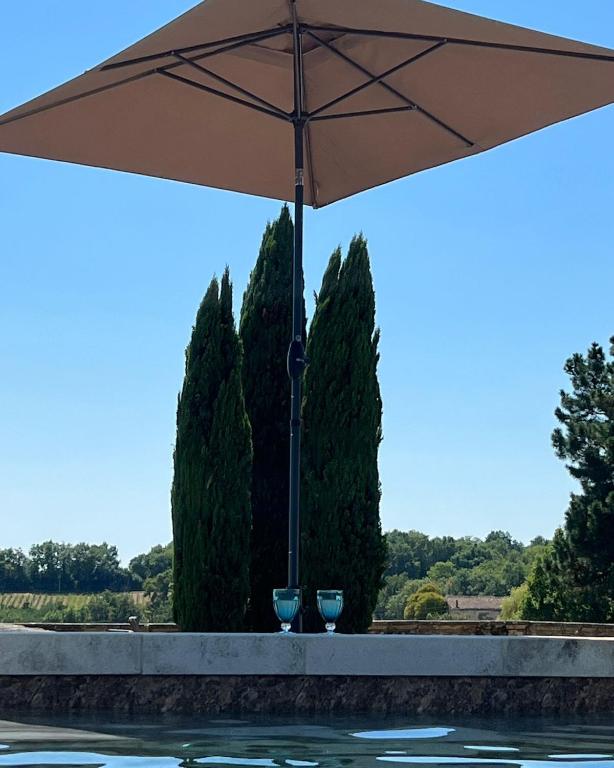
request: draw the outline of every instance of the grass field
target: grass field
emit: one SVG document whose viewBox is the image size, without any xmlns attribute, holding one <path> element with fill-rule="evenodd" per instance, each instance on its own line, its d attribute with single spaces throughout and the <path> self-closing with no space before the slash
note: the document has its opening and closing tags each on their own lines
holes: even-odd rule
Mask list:
<svg viewBox="0 0 614 768">
<path fill-rule="evenodd" d="M 0 609 L 30 609 L 39 610 L 52 607 L 56 605 L 61 605 L 67 608 L 80 609 L 96 595 L 92 594 L 35 593 L 0 593 Z M 134 591 L 123 594 L 128 594 L 137 605 L 146 605 L 147 599 L 143 591 Z"/>
</svg>

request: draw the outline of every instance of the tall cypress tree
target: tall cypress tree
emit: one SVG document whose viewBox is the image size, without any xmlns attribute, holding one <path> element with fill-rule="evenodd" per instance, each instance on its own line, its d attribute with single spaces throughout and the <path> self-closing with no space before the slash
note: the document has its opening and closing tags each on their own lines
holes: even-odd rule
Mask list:
<svg viewBox="0 0 614 768">
<path fill-rule="evenodd" d="M 307 352 L 311 362 L 306 373 L 304 411 L 302 538 L 302 569 L 307 611 L 305 622 L 307 629 L 322 629 L 314 609 L 316 588 L 339 588 L 344 590 L 345 608 L 338 625 L 342 632 L 365 632 L 370 625 L 385 566 L 386 551 L 379 518 L 380 491 L 378 469 L 378 450 L 381 439 L 382 406 L 377 374 L 379 331 L 374 328 L 375 300 L 366 242 L 361 235 L 353 239 L 346 259 L 342 262 L 340 249 L 333 253 L 323 278 L 309 335 Z"/>
<path fill-rule="evenodd" d="M 184 631 L 238 631 L 243 629 L 249 590 L 249 561 L 251 446 L 250 428 L 245 409 L 241 383 L 241 350 L 232 313 L 232 285 L 226 268 L 220 286 L 214 277 L 198 311 L 186 357 L 185 378 L 178 402 L 176 443 L 174 455 L 174 476 L 171 496 L 174 540 L 174 618 Z"/>
<path fill-rule="evenodd" d="M 556 532 L 551 546 L 534 569 L 529 579 L 529 589 L 522 610 L 524 617 L 566 621 L 614 621 L 614 336 L 609 361 L 601 345 L 593 344 L 585 355 L 575 354 L 566 362 L 565 369 L 571 380 L 572 392 L 560 392 L 561 402 L 555 413 L 561 426 L 554 431 L 552 441 L 558 457 L 566 461 L 569 472 L 579 482 L 581 493 L 572 493 L 564 527 Z"/>
<path fill-rule="evenodd" d="M 240 334 L 244 351 L 242 378 L 246 407 L 252 430 L 253 452 L 250 626 L 257 631 L 270 631 L 279 627 L 272 608 L 272 589 L 287 584 L 289 464 L 289 382 L 286 366 L 286 355 L 292 332 L 292 263 L 294 230 L 288 207 L 284 205 L 278 219 L 267 225 L 256 264 L 252 272 L 243 300 L 240 324 Z"/>
</svg>

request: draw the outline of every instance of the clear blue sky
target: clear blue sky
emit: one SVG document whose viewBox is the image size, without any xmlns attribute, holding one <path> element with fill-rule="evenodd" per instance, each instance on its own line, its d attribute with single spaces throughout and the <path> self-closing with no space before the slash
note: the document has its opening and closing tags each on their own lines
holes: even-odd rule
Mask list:
<svg viewBox="0 0 614 768">
<path fill-rule="evenodd" d="M 380 375 L 384 402 L 385 439 L 381 451 L 383 527 L 416 528 L 432 534 L 481 535 L 499 527 L 522 539 L 551 534 L 562 519 L 571 484 L 549 445 L 558 390 L 566 381 L 561 369 L 567 356 L 614 334 L 613 259 L 614 107 L 560 125 L 481 156 L 414 176 L 306 216 L 306 280 L 308 297 L 317 288 L 329 253 L 361 229 L 369 240 L 382 332 Z M 116 542 L 124 559 L 170 537 L 169 491 L 176 397 L 182 379 L 184 350 L 199 300 L 212 274 L 230 264 L 238 307 L 266 222 L 280 211 L 276 202 L 169 182 L 0 154 L 0 546 L 27 546 L 44 538 Z M 0 113 L 101 61 L 192 6 L 191 0 L 61 0 L 23 0 L 0 5 Z M 514 0 L 455 0 L 454 7 L 614 48 L 614 4 L 603 0 Z"/>
</svg>

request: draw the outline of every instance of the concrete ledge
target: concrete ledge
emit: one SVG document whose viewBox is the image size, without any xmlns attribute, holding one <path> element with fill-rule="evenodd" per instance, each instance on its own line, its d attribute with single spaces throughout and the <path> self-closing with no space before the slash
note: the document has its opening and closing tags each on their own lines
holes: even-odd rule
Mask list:
<svg viewBox="0 0 614 768">
<path fill-rule="evenodd" d="M 458 677 L 485 677 L 614 678 L 614 639 L 468 636 L 418 636 L 364 635 L 327 637 L 323 635 L 233 634 L 82 633 L 70 634 L 5 632 L 0 635 L 0 675 L 11 676 L 51 675 L 238 676 L 242 675 L 261 676 Z"/>
</svg>

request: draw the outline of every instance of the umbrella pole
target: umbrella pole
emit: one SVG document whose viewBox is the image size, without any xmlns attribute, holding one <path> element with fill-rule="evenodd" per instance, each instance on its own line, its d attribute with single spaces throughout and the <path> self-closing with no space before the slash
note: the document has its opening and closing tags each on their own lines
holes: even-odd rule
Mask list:
<svg viewBox="0 0 614 768">
<path fill-rule="evenodd" d="M 289 541 L 288 588 L 299 588 L 299 525 L 300 503 L 300 457 L 301 423 L 302 377 L 305 366 L 305 354 L 303 342 L 303 272 L 302 264 L 303 238 L 303 199 L 304 195 L 303 176 L 303 138 L 304 126 L 302 121 L 297 121 L 294 128 L 295 136 L 295 192 L 292 314 L 292 339 L 288 355 L 288 370 L 291 381 L 290 456 L 289 509 Z"/>
<path fill-rule="evenodd" d="M 289 496 L 289 531 L 288 588 L 300 589 L 299 574 L 300 512 L 300 457 L 301 423 L 302 377 L 306 364 L 303 335 L 303 218 L 304 196 L 304 138 L 305 122 L 303 114 L 303 83 L 302 34 L 298 23 L 295 0 L 291 0 L 294 46 L 294 111 L 293 115 L 295 168 L 294 223 L 294 233 L 292 303 L 292 338 L 288 353 L 288 372 L 291 382 L 290 451 Z M 300 611 L 293 624 L 294 631 L 302 631 L 302 620 Z"/>
</svg>

